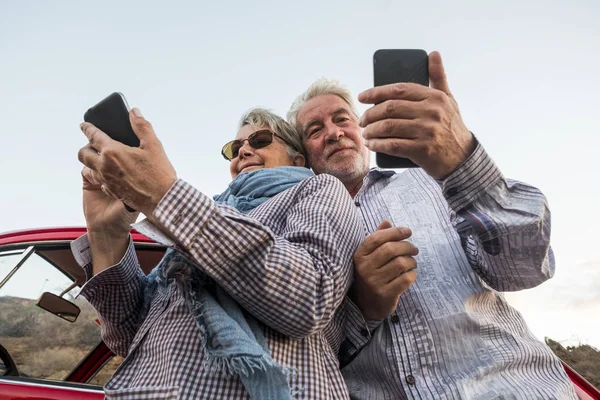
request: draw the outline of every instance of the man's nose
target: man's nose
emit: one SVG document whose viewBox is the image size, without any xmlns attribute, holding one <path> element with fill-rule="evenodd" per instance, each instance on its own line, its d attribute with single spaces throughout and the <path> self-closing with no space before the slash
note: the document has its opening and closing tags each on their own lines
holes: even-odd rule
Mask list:
<svg viewBox="0 0 600 400">
<path fill-rule="evenodd" d="M 328 141 L 339 141 L 341 137 L 345 135 L 343 131 L 340 127 L 335 124 L 330 124 L 326 126 L 326 137 Z"/>
</svg>

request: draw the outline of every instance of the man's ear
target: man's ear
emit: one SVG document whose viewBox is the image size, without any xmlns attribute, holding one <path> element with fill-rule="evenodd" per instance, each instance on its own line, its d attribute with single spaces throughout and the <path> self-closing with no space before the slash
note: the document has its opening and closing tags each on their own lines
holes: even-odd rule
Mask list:
<svg viewBox="0 0 600 400">
<path fill-rule="evenodd" d="M 293 166 L 297 166 L 302 167 L 306 166 L 306 161 L 305 157 L 301 154 L 297 154 L 293 159 Z"/>
</svg>

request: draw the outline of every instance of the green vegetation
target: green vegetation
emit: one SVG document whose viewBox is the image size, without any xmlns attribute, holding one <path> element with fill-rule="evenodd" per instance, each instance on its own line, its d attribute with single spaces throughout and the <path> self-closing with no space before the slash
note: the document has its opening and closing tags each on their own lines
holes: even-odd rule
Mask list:
<svg viewBox="0 0 600 400">
<path fill-rule="evenodd" d="M 581 344 L 578 346 L 570 346 L 564 347 L 559 343 L 549 338 L 545 338 L 546 343 L 552 350 L 555 354 L 576 371 L 595 387 L 600 389 L 600 351 L 589 345 Z"/>
<path fill-rule="evenodd" d="M 96 314 L 92 307 L 83 299 L 72 300 L 81 308 L 81 313 L 76 323 L 70 323 L 36 306 L 33 300 L 11 297 L 0 297 L 0 342 L 7 350 L 14 360 L 20 372 L 24 375 L 32 377 L 59 380 L 64 379 L 90 350 L 94 348 L 100 341 L 100 329 L 95 322 Z"/>
</svg>

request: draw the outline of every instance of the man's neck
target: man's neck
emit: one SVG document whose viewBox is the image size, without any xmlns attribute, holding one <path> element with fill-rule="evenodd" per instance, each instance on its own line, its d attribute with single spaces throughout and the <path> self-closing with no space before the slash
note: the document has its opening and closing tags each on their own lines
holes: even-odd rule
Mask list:
<svg viewBox="0 0 600 400">
<path fill-rule="evenodd" d="M 344 185 L 348 191 L 351 197 L 354 198 L 359 191 L 362 186 L 363 182 L 363 178 L 360 179 L 352 182 L 344 183 Z"/>
</svg>

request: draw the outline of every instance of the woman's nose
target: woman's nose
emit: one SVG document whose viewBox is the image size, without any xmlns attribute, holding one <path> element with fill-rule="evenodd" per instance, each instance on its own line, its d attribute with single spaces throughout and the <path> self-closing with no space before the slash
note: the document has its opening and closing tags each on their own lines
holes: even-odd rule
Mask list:
<svg viewBox="0 0 600 400">
<path fill-rule="evenodd" d="M 245 141 L 239 151 L 238 157 L 244 158 L 242 157 L 248 157 L 252 155 L 254 151 L 254 149 L 249 145 L 248 141 Z"/>
</svg>

